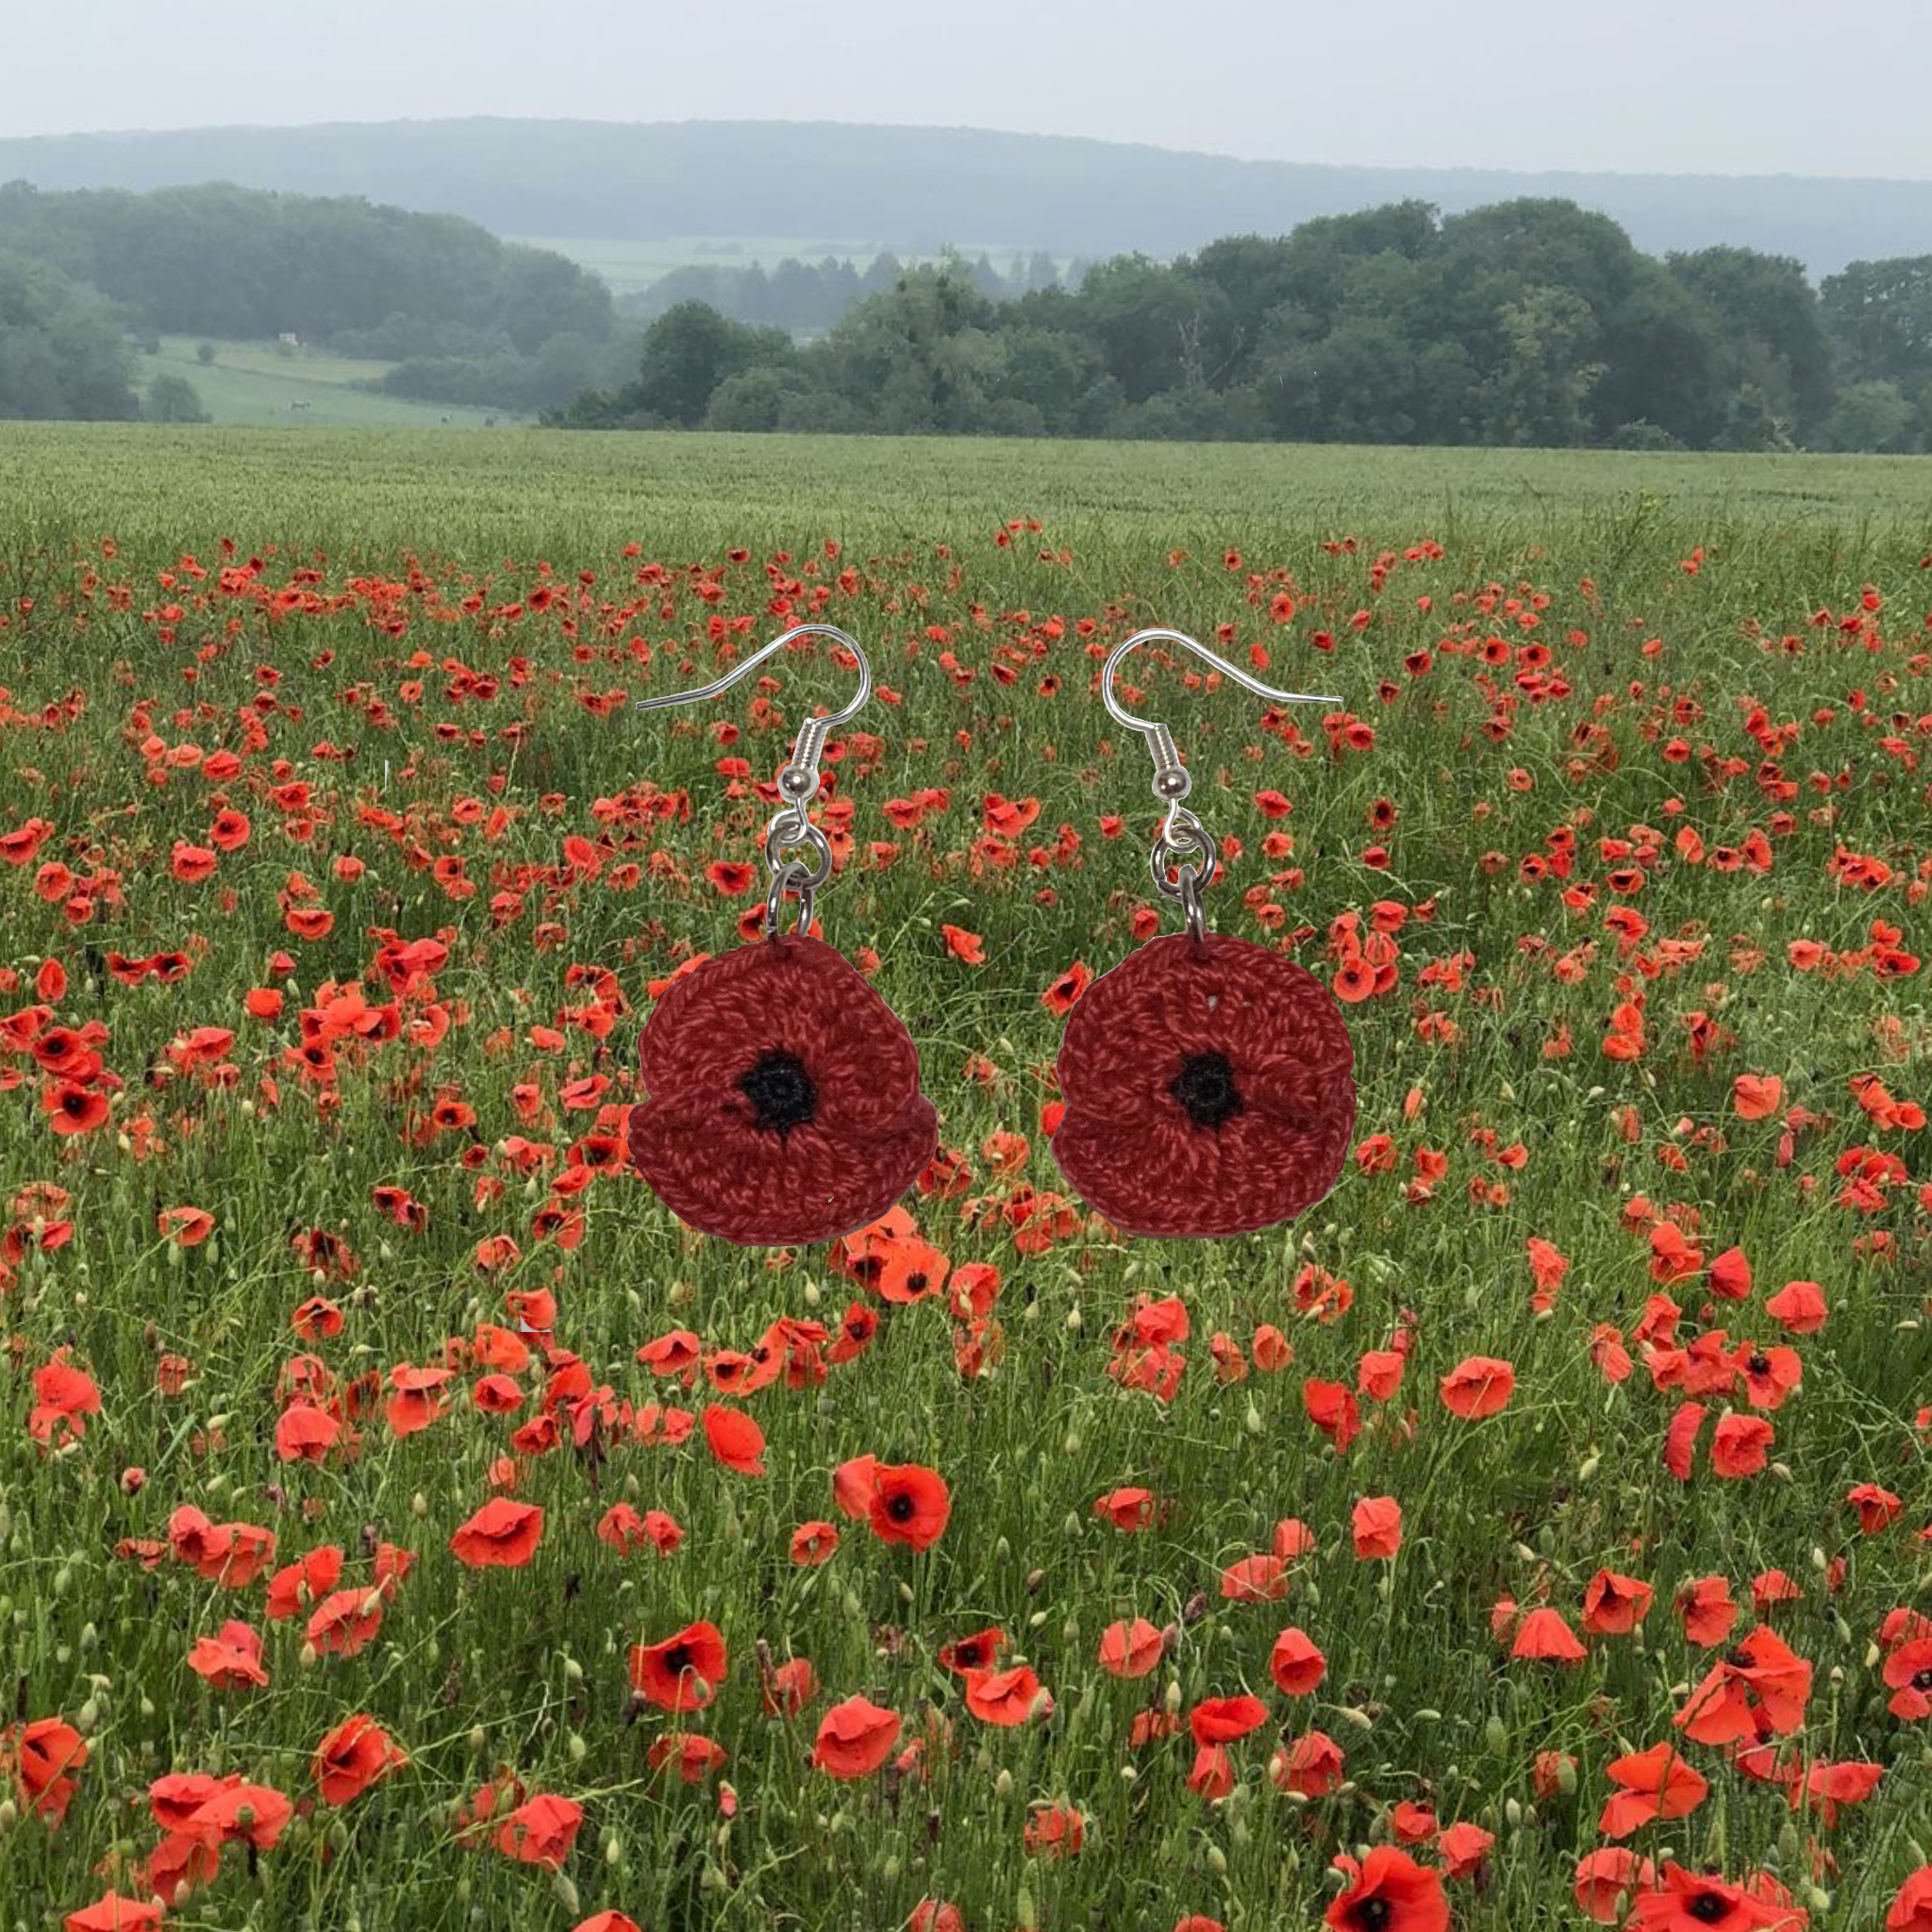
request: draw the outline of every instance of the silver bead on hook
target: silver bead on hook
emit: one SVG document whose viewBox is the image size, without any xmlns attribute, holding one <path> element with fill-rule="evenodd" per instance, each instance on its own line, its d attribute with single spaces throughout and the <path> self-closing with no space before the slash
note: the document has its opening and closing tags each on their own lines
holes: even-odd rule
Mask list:
<svg viewBox="0 0 1932 1932">
<path fill-rule="evenodd" d="M 859 669 L 859 689 L 844 708 L 829 716 L 808 718 L 799 729 L 790 760 L 779 772 L 775 785 L 784 803 L 768 825 L 764 850 L 772 876 L 766 903 L 766 936 L 777 937 L 779 912 L 787 891 L 796 891 L 800 902 L 799 933 L 809 929 L 814 893 L 829 878 L 832 868 L 831 847 L 823 830 L 806 815 L 805 806 L 820 791 L 820 762 L 829 736 L 855 719 L 871 696 L 871 666 L 860 645 L 845 632 L 828 625 L 808 624 L 790 628 L 708 686 L 634 702 L 636 708 L 645 710 L 707 700 L 731 688 L 795 639 L 810 634 L 836 640 L 853 654 Z M 781 857 L 787 848 L 808 845 L 815 855 L 812 865 Z"/>
</svg>

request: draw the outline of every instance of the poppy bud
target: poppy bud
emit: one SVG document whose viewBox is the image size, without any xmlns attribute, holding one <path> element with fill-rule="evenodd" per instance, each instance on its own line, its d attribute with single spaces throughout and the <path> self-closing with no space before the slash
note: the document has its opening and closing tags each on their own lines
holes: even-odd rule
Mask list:
<svg viewBox="0 0 1932 1932">
<path fill-rule="evenodd" d="M 1262 1434 L 1264 1425 L 1261 1415 L 1251 1396 L 1248 1402 L 1243 1416 L 1243 1427 L 1251 1436 L 1258 1436 Z"/>
<path fill-rule="evenodd" d="M 98 1631 L 94 1622 L 89 1621 L 83 1626 L 78 1638 L 78 1647 L 82 1654 L 90 1653 L 98 1643 Z"/>
<path fill-rule="evenodd" d="M 1576 1479 L 1579 1485 L 1586 1484 L 1591 1480 L 1599 1468 L 1601 1458 L 1599 1453 L 1592 1451 L 1578 1467 Z"/>
<path fill-rule="evenodd" d="M 1492 1712 L 1486 1721 L 1484 1728 L 1485 1743 L 1490 1750 L 1500 1755 L 1506 1750 L 1508 1740 L 1507 1729 L 1500 1716 Z"/>
<path fill-rule="evenodd" d="M 1163 1702 L 1165 1711 L 1168 1716 L 1178 1716 L 1184 1697 L 1178 1680 L 1170 1680 L 1164 1693 Z"/>
<path fill-rule="evenodd" d="M 998 1774 L 994 1781 L 994 1789 L 996 1796 L 1003 1800 L 1009 1798 L 1013 1789 L 1013 1778 L 1009 1770 L 1003 1767 Z"/>
<path fill-rule="evenodd" d="M 1025 1875 L 1023 1872 L 1016 1888 L 1015 1902 L 1015 1916 L 1022 1932 L 1032 1932 L 1037 1924 L 1037 1907 Z"/>
<path fill-rule="evenodd" d="M 623 1855 L 621 1841 L 613 1831 L 606 1839 L 603 1848 L 603 1856 L 608 1868 L 616 1869 L 621 1865 Z"/>
<path fill-rule="evenodd" d="M 487 1745 L 487 1734 L 480 1724 L 472 1727 L 467 1736 L 468 1748 L 474 1756 L 482 1754 Z"/>
<path fill-rule="evenodd" d="M 1083 1326 L 1083 1318 L 1080 1308 L 1076 1305 L 1070 1308 L 1065 1318 L 1065 1326 L 1071 1332 L 1079 1333 Z"/>
<path fill-rule="evenodd" d="M 1365 1732 L 1374 1729 L 1374 1720 L 1367 1711 L 1358 1707 L 1349 1706 L 1337 1707 L 1337 1715 L 1358 1729 Z"/>
<path fill-rule="evenodd" d="M 1421 1707 L 1414 1714 L 1417 1723 L 1433 1724 L 1441 1722 L 1442 1714 L 1440 1710 L 1433 1707 Z"/>
<path fill-rule="evenodd" d="M 895 1884 L 900 1874 L 901 1862 L 896 1854 L 886 1856 L 879 1868 L 879 1875 L 888 1886 Z"/>
<path fill-rule="evenodd" d="M 96 1698 L 91 1697 L 81 1705 L 75 1720 L 75 1729 L 84 1736 L 91 1735 L 98 1724 L 100 1713 L 99 1706 Z"/>
<path fill-rule="evenodd" d="M 554 1878 L 554 1888 L 557 1895 L 566 1910 L 574 1916 L 578 1913 L 580 1907 L 579 1894 L 575 1883 L 566 1873 L 558 1872 Z"/>
<path fill-rule="evenodd" d="M 318 1662 L 320 1654 L 313 1641 L 305 1641 L 298 1654 L 298 1664 L 305 1669 L 313 1669 Z"/>
<path fill-rule="evenodd" d="M 1210 1870 L 1218 1876 L 1224 1876 L 1228 1867 L 1228 1860 L 1219 1845 L 1210 1842 L 1207 1848 L 1206 1860 Z"/>
</svg>

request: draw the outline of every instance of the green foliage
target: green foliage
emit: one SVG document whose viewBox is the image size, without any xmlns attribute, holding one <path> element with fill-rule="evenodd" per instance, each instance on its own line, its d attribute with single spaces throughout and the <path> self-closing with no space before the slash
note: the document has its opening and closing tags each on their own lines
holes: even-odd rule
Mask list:
<svg viewBox="0 0 1932 1932">
<path fill-rule="evenodd" d="M 1081 435 L 1142 439 L 1767 450 L 1817 441 L 1839 447 L 1868 425 L 1890 450 L 1924 447 L 1932 408 L 1932 326 L 1914 306 L 1931 280 L 1896 262 L 1868 289 L 1844 277 L 1837 305 L 1873 358 L 1897 373 L 1901 408 L 1869 396 L 1835 414 L 1832 354 L 1819 303 L 1796 260 L 1720 247 L 1658 261 L 1640 253 L 1615 222 L 1563 200 L 1530 196 L 1448 217 L 1414 200 L 1307 223 L 1287 237 L 1228 236 L 1170 264 L 1129 254 L 1002 301 L 1002 279 L 957 256 L 895 274 L 891 285 L 860 299 L 816 342 L 753 331 L 692 299 L 680 303 L 652 326 L 638 380 L 617 391 L 581 395 L 550 420 L 574 426 L 848 427 L 886 434 Z M 720 271 L 692 271 L 685 286 L 716 289 Z"/>
<path fill-rule="evenodd" d="M 0 250 L 0 418 L 101 419 L 134 417 L 140 409 L 131 383 L 132 356 L 123 335 L 121 318 L 108 304 L 45 263 Z"/>
<path fill-rule="evenodd" d="M 169 372 L 155 375 L 148 388 L 142 412 L 148 422 L 185 424 L 208 423 L 211 419 L 192 382 L 183 376 Z"/>
<path fill-rule="evenodd" d="M 259 192 L 225 184 L 162 189 L 144 195 L 115 190 L 43 192 L 22 181 L 0 186 L 0 247 L 37 257 L 123 304 L 136 321 L 158 331 L 238 339 L 275 338 L 286 331 L 326 341 L 341 332 L 375 329 L 399 316 L 431 324 L 458 324 L 530 354 L 553 334 L 572 332 L 600 342 L 613 331 L 609 292 L 601 282 L 560 256 L 509 244 L 460 216 L 411 212 L 361 200 Z"/>
</svg>

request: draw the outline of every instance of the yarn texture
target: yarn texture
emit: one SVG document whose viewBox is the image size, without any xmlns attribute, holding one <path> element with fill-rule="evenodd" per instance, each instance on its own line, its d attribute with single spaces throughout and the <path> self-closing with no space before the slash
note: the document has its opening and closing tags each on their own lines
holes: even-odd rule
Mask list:
<svg viewBox="0 0 1932 1932">
<path fill-rule="evenodd" d="M 845 1235 L 885 1215 L 929 1161 L 937 1146 L 937 1112 L 921 1091 L 917 1050 L 904 1024 L 840 952 L 809 935 L 758 940 L 707 961 L 663 992 L 642 1031 L 640 1053 L 645 1098 L 630 1109 L 626 1140 L 631 1159 L 665 1205 L 690 1226 L 747 1246 L 798 1246 Z"/>
<path fill-rule="evenodd" d="M 1243 939 L 1211 933 L 1155 938 L 1090 985 L 1070 1012 L 1057 1062 L 1064 1113 L 1050 1146 L 1074 1191 L 1123 1232 L 1146 1236 L 1217 1236 L 1255 1230 L 1292 1220 L 1329 1192 L 1341 1176 L 1357 1114 L 1353 1048 L 1336 998 L 1311 973 L 1278 952 Z"/>
</svg>

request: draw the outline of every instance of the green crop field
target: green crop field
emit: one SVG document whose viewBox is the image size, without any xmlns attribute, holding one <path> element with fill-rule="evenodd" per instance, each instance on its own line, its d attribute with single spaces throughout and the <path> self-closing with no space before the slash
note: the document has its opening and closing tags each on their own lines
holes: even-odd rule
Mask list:
<svg viewBox="0 0 1932 1932">
<path fill-rule="evenodd" d="M 721 1932 L 1514 1932 L 1577 1924 L 1921 1932 L 1932 1911 L 1932 468 L 1926 461 L 369 429 L 7 425 L 0 432 L 0 1923 L 8 1926 Z M 869 652 L 877 697 L 827 748 L 818 927 L 907 1024 L 939 1150 L 892 1211 L 855 1236 L 783 1250 L 740 1247 L 680 1224 L 628 1155 L 646 1108 L 674 1107 L 703 1187 L 871 1159 L 886 1037 L 786 1130 L 749 1117 L 731 1058 L 813 1054 L 797 1009 L 742 1007 L 699 1043 L 724 1072 L 648 1091 L 639 1038 L 722 955 L 763 946 L 763 831 L 799 724 L 850 696 L 853 667 L 808 641 L 709 704 L 641 713 L 804 621 L 839 625 Z M 1220 1239 L 1134 1238 L 1089 1209 L 1054 1159 L 1055 1136 L 1109 1122 L 1121 1184 L 1224 1205 L 1255 1147 L 1295 1173 L 1340 1087 L 1311 1096 L 1270 1009 L 1220 1059 L 1241 1112 L 1203 1116 L 1180 1091 L 1224 1020 L 1123 1004 L 1106 974 L 1181 919 L 1150 880 L 1151 763 L 1096 690 L 1105 652 L 1142 625 L 1177 627 L 1260 679 L 1338 702 L 1272 707 L 1163 646 L 1127 660 L 1123 695 L 1173 730 L 1220 858 L 1207 924 L 1301 964 L 1346 1020 L 1357 1095 L 1338 1186 L 1293 1223 Z M 1108 1081 L 1059 1090 L 1061 1030 L 1083 1010 L 1113 1026 Z"/>
<path fill-rule="evenodd" d="M 338 357 L 317 349 L 256 342 L 217 341 L 215 362 L 205 365 L 198 358 L 199 338 L 162 336 L 158 352 L 137 358 L 136 386 L 143 392 L 157 375 L 171 374 L 192 382 L 214 425 L 390 428 L 481 427 L 493 413 L 504 425 L 515 420 L 507 412 L 418 402 L 357 389 L 355 383 L 378 377 L 393 365 L 385 361 Z"/>
</svg>

